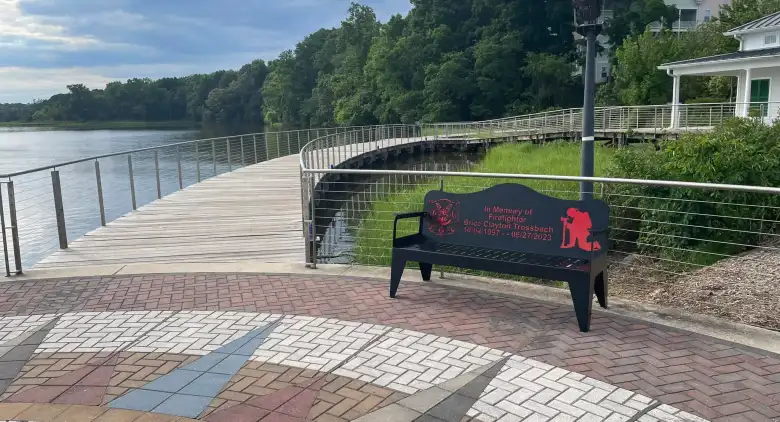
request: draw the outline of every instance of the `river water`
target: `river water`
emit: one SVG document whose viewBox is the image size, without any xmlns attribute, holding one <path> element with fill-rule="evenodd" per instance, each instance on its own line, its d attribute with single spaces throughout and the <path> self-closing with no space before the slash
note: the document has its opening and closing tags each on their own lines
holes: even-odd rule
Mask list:
<svg viewBox="0 0 780 422">
<path fill-rule="evenodd" d="M 51 130 L 32 128 L 0 128 L 0 174 L 6 174 L 92 156 L 157 146 L 197 139 L 201 134 L 197 131 L 117 130 L 78 131 L 74 130 Z M 59 247 L 53 198 L 51 171 L 47 170 L 13 178 L 23 262 L 26 269 Z M 68 236 L 70 242 L 100 226 L 95 166 L 92 161 L 60 168 L 60 175 Z M 111 221 L 132 210 L 132 202 L 129 193 L 129 170 L 126 156 L 103 158 L 100 163 L 106 218 Z M 139 207 L 156 199 L 156 188 L 153 153 L 134 154 L 134 179 L 137 195 L 136 202 Z M 159 155 L 162 194 L 174 192 L 178 187 L 176 151 L 172 149 Z M 185 184 L 192 184 L 197 178 L 191 168 L 193 159 L 185 157 L 183 177 Z M 1 184 L 6 227 L 10 225 L 7 185 Z M 0 249 L 0 273 L 4 269 Z M 13 266 L 13 253 L 11 249 L 11 261 Z"/>
</svg>

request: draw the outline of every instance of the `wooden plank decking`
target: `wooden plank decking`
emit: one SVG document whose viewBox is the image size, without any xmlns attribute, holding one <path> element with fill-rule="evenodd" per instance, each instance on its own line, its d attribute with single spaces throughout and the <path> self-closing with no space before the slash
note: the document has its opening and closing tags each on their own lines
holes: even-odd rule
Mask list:
<svg viewBox="0 0 780 422">
<path fill-rule="evenodd" d="M 302 230 L 302 208 L 300 186 L 300 162 L 297 154 L 237 169 L 183 189 L 140 208 L 70 243 L 68 249 L 56 251 L 35 265 L 32 269 L 48 269 L 87 266 L 151 263 L 192 263 L 254 261 L 265 263 L 301 263 L 305 261 L 305 242 Z M 423 140 L 423 138 L 389 140 L 331 148 L 327 155 L 332 165 L 372 150 Z"/>
<path fill-rule="evenodd" d="M 265 263 L 299 263 L 305 261 L 305 245 L 302 229 L 299 158 L 297 154 L 249 166 L 206 180 L 153 202 L 70 243 L 67 250 L 58 250 L 35 265 L 33 269 L 41 269 L 145 263 L 178 263 L 255 261 Z M 335 147 L 321 152 L 320 159 L 313 167 L 326 168 L 367 152 L 392 146 L 433 139 L 429 138 L 390 139 Z M 450 138 L 468 142 L 462 135 L 450 134 Z M 512 132 L 507 132 L 508 138 L 523 138 Z"/>
<path fill-rule="evenodd" d="M 55 252 L 33 267 L 37 269 L 140 263 L 227 262 L 254 260 L 271 263 L 282 262 L 303 262 L 305 245 L 302 235 L 299 160 L 297 154 L 242 168 L 207 180 L 153 202 L 70 243 L 69 248 Z"/>
</svg>

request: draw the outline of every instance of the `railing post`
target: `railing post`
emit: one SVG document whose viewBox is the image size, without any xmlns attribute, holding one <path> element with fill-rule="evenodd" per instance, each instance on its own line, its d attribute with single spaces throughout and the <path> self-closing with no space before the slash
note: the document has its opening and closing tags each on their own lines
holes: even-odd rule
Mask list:
<svg viewBox="0 0 780 422">
<path fill-rule="evenodd" d="M 95 167 L 97 190 L 101 223 L 102 226 L 106 226 L 106 221 L 103 195 L 101 174 L 100 170 L 99 161 L 95 159 Z"/>
<path fill-rule="evenodd" d="M 654 113 L 653 128 L 656 129 L 659 127 L 657 123 L 657 119 L 658 109 L 657 107 L 653 107 Z"/>
<path fill-rule="evenodd" d="M 57 226 L 60 249 L 67 249 L 68 245 L 67 235 L 62 197 L 61 186 L 60 182 L 59 171 L 53 170 L 51 174 L 55 211 Z"/>
<path fill-rule="evenodd" d="M 291 155 L 292 154 L 291 149 L 291 142 L 290 137 L 290 133 L 288 130 L 287 135 L 288 153 L 287 155 Z"/>
<path fill-rule="evenodd" d="M 128 165 L 129 175 L 130 189 L 132 205 L 133 210 L 137 209 L 136 197 L 134 185 L 134 178 L 133 173 L 132 158 L 131 154 L 128 154 Z"/>
<path fill-rule="evenodd" d="M 197 183 L 201 182 L 201 171 L 200 167 L 199 146 L 199 142 L 195 142 L 195 146 L 196 166 L 196 173 Z"/>
<path fill-rule="evenodd" d="M 242 167 L 245 166 L 245 158 L 244 147 L 243 136 L 240 136 L 240 141 L 241 161 L 241 165 L 238 167 Z"/>
<path fill-rule="evenodd" d="M 279 138 L 279 132 L 277 132 L 275 133 L 276 137 L 276 144 L 277 150 L 276 149 L 277 156 L 274 158 L 278 158 L 281 157 L 280 143 Z"/>
<path fill-rule="evenodd" d="M 160 178 L 159 163 L 158 152 L 159 151 L 155 150 L 154 155 L 155 170 L 156 180 L 156 186 L 157 198 L 161 200 L 161 183 Z"/>
<path fill-rule="evenodd" d="M 226 137 L 227 151 L 228 171 L 231 172 L 232 170 L 232 163 L 231 152 L 230 141 L 229 137 Z"/>
<path fill-rule="evenodd" d="M 253 134 L 253 142 L 254 160 L 254 164 L 257 164 L 258 162 L 257 149 L 257 145 L 256 134 Z"/>
<path fill-rule="evenodd" d="M 331 136 L 326 134 L 325 138 L 326 160 L 326 167 L 324 168 L 330 168 L 331 162 L 332 164 L 331 157 L 330 144 L 330 140 Z"/>
<path fill-rule="evenodd" d="M 8 248 L 5 219 L 3 198 L 2 187 L 2 183 L 0 183 L 0 237 L 2 240 L 6 277 L 10 277 L 11 273 L 10 270 L 10 266 Z"/>
<path fill-rule="evenodd" d="M 21 248 L 19 238 L 18 222 L 16 209 L 15 198 L 14 183 L 11 179 L 7 185 L 9 201 L 9 213 L 11 229 L 11 240 L 13 247 L 15 269 L 17 275 L 21 275 L 23 272 L 21 256 Z"/>
<path fill-rule="evenodd" d="M 181 148 L 178 144 L 177 147 L 177 167 L 178 173 L 179 189 L 183 189 L 182 167 L 181 158 Z"/>
<path fill-rule="evenodd" d="M 268 138 L 267 134 L 264 133 L 263 135 L 265 155 L 265 159 L 266 161 L 270 160 L 268 145 Z"/>
<path fill-rule="evenodd" d="M 310 192 L 309 198 L 310 202 L 310 217 L 309 236 L 311 252 L 311 268 L 316 269 L 317 267 L 317 258 L 316 235 L 316 213 L 315 190 L 315 180 L 313 172 L 310 176 L 309 186 Z"/>
<path fill-rule="evenodd" d="M 214 176 L 217 176 L 217 168 L 216 149 L 216 140 L 212 140 L 212 152 L 213 164 L 213 168 Z"/>
</svg>

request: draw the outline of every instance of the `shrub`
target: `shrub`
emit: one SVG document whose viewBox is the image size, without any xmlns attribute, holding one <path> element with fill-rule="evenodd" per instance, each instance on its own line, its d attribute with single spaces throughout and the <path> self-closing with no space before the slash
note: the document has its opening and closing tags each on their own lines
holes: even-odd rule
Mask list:
<svg viewBox="0 0 780 422">
<path fill-rule="evenodd" d="M 761 241 L 760 234 L 774 231 L 780 212 L 780 197 L 775 195 L 731 191 L 620 185 L 613 185 L 607 189 L 607 199 L 613 208 L 615 238 L 631 243 L 641 253 L 664 257 L 672 261 L 706 265 L 728 256 L 745 250 Z M 685 135 L 680 140 L 663 142 L 657 152 L 640 151 L 629 149 L 619 150 L 607 172 L 611 177 L 636 178 L 760 186 L 780 186 L 780 125 L 768 126 L 753 119 L 730 119 L 710 133 Z"/>
</svg>

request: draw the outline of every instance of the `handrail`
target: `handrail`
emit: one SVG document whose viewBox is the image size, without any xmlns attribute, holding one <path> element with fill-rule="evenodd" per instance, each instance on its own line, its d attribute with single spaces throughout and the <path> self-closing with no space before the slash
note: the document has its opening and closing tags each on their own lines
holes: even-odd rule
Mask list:
<svg viewBox="0 0 780 422">
<path fill-rule="evenodd" d="M 400 175 L 434 177 L 454 176 L 461 177 L 492 178 L 500 178 L 530 180 L 541 180 L 575 182 L 587 182 L 613 184 L 625 184 L 649 186 L 702 189 L 760 193 L 780 195 L 780 188 L 773 187 L 694 182 L 642 179 L 611 178 L 605 177 L 593 177 L 550 175 L 526 174 L 492 173 L 468 172 L 438 171 L 392 170 L 373 170 L 367 169 L 363 170 L 345 169 L 304 169 L 303 173 L 330 174 L 393 175 Z"/>
<path fill-rule="evenodd" d="M 7 202 L 12 236 L 9 244 L 14 247 L 14 259 L 19 260 L 19 245 L 24 246 L 27 259 L 34 259 L 29 254 L 43 254 L 55 247 L 67 248 L 68 223 L 72 226 L 71 234 L 80 235 L 95 228 L 88 211 L 95 198 L 101 225 L 127 212 L 130 204 L 133 210 L 153 200 L 162 197 L 169 187 L 178 190 L 200 181 L 247 165 L 298 153 L 302 180 L 302 205 L 305 210 L 316 188 L 318 177 L 345 162 L 366 159 L 366 154 L 405 145 L 461 139 L 473 141 L 503 139 L 534 139 L 537 135 L 575 137 L 582 127 L 582 108 L 568 108 L 475 122 L 435 123 L 410 125 L 398 124 L 309 129 L 255 133 L 192 140 L 91 156 L 0 175 L 3 200 Z M 598 107 L 595 114 L 597 133 L 617 135 L 638 131 L 655 136 L 674 131 L 680 132 L 708 130 L 734 115 L 755 115 L 767 121 L 778 114 L 780 103 L 765 102 L 761 103 L 721 103 L 610 107 Z M 80 184 L 74 192 L 78 193 L 78 201 L 62 189 L 59 172 L 63 167 L 94 161 L 94 188 Z M 104 201 L 100 159 L 125 155 L 128 163 L 108 167 L 113 181 L 125 179 L 117 197 L 113 191 L 110 201 Z M 652 183 L 661 186 L 704 187 L 778 194 L 774 187 L 740 187 L 682 182 L 616 180 L 612 183 Z M 41 239 L 56 228 L 60 244 L 54 245 Z M 610 182 L 604 179 L 551 178 L 550 180 Z M 52 170 L 51 174 L 25 180 L 16 177 Z M 52 210 L 52 200 L 56 214 L 56 223 L 44 210 Z M 172 152 L 161 166 L 157 156 Z M 133 157 L 133 153 L 152 152 L 154 156 Z M 74 224 L 64 216 L 75 215 L 79 222 Z M 76 179 L 63 177 L 65 188 Z M 249 164 L 245 158 L 246 147 L 249 151 Z M 20 272 L 22 267 L 17 261 L 16 268 Z M 525 175 L 530 178 L 543 176 Z"/>
<path fill-rule="evenodd" d="M 263 135 L 289 133 L 306 132 L 314 130 L 350 129 L 361 126 L 351 126 L 349 127 L 323 128 L 301 129 L 285 131 L 265 132 L 259 132 L 200 139 L 171 143 L 152 147 L 148 147 L 87 157 L 40 167 L 4 174 L 0 174 L 0 178 L 6 179 L 45 170 L 52 170 L 57 168 L 104 158 L 149 151 L 204 142 L 234 138 Z"/>
<path fill-rule="evenodd" d="M 48 170 L 98 159 L 179 146 L 188 145 L 201 142 L 246 136 L 251 136 L 287 133 L 307 132 L 315 129 L 296 129 L 298 130 L 250 133 L 185 141 L 162 145 L 92 156 L 54 164 L 0 175 L 0 177 L 5 179 L 32 173 L 39 171 Z M 550 118 L 581 112 L 582 108 L 567 108 L 569 109 L 554 110 L 480 121 L 471 121 L 436 123 L 427 123 L 423 126 L 476 125 L 498 123 L 530 119 L 546 116 Z M 667 109 L 671 110 L 672 104 L 659 105 L 621 106 L 596 107 L 596 112 L 612 110 L 618 110 Z M 677 106 L 681 109 L 720 106 L 736 107 L 747 103 L 730 103 L 723 103 L 681 104 Z M 346 131 L 353 129 L 372 127 L 393 126 L 396 125 L 373 125 L 371 126 L 350 126 L 330 128 L 319 128 L 323 130 L 333 129 Z M 316 139 L 309 143 L 314 143 Z"/>
</svg>

